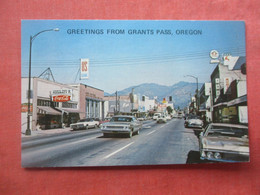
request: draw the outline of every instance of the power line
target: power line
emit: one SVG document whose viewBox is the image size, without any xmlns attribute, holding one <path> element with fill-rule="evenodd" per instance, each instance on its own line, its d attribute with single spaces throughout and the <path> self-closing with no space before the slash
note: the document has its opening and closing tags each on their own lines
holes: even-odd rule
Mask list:
<svg viewBox="0 0 260 195">
<path fill-rule="evenodd" d="M 201 51 L 199 52 L 189 52 L 178 54 L 173 55 L 172 53 L 170 54 L 166 54 L 149 56 L 145 55 L 145 56 L 126 57 L 108 58 L 100 60 L 96 59 L 92 60 L 92 63 L 106 63 L 110 62 L 112 63 L 117 62 L 121 63 L 123 59 L 124 60 L 131 61 L 146 60 L 151 59 L 149 60 L 166 59 L 176 58 L 187 57 L 204 56 L 208 56 L 209 51 Z M 79 62 L 79 58 L 78 60 L 48 60 L 44 59 L 46 60 L 34 60 L 33 62 L 37 64 L 53 63 L 55 64 L 59 63 L 66 64 L 77 63 Z M 229 48 L 225 48 L 222 53 L 233 53 L 244 54 L 245 52 L 245 48 L 243 47 L 233 47 Z M 29 61 L 24 61 L 22 62 L 26 63 Z"/>
</svg>

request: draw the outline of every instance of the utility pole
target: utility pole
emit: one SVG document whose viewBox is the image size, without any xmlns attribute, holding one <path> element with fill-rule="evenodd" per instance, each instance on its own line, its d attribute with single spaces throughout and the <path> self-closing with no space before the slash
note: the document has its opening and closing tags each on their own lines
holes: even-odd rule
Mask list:
<svg viewBox="0 0 260 195">
<path fill-rule="evenodd" d="M 118 104 L 117 99 L 117 90 L 115 93 L 116 97 L 115 104 L 115 114 L 117 114 L 117 108 Z"/>
<path fill-rule="evenodd" d="M 199 106 L 200 102 L 199 98 L 198 83 L 198 77 L 196 77 L 192 75 L 186 75 L 183 77 L 191 77 L 195 79 L 196 81 L 197 88 L 196 91 L 196 100 L 197 114 L 199 113 Z"/>
<path fill-rule="evenodd" d="M 132 88 L 132 93 L 131 91 L 132 95 L 132 109 L 131 109 L 133 113 L 134 105 L 134 88 Z"/>
</svg>

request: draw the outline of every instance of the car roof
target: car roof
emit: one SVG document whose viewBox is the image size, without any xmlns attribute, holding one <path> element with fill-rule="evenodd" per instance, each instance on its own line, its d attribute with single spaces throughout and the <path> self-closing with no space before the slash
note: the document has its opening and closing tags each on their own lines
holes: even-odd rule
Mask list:
<svg viewBox="0 0 260 195">
<path fill-rule="evenodd" d="M 241 128 L 248 129 L 248 126 L 244 125 L 235 124 L 223 123 L 211 123 L 211 125 L 217 126 L 230 127 Z"/>
</svg>

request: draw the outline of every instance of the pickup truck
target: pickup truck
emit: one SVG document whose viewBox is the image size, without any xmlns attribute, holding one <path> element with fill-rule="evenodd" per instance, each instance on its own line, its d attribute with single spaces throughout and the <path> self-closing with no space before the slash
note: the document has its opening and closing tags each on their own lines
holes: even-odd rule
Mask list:
<svg viewBox="0 0 260 195">
<path fill-rule="evenodd" d="M 85 118 L 87 119 L 82 119 L 80 120 L 76 123 L 71 124 L 70 127 L 71 129 L 75 130 L 84 129 L 93 128 L 97 128 L 99 125 L 99 121 L 97 121 L 91 118 Z"/>
</svg>

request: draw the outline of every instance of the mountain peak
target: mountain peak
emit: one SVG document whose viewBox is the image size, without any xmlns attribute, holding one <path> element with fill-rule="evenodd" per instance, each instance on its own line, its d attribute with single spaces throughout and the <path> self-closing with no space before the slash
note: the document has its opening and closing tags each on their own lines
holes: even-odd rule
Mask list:
<svg viewBox="0 0 260 195">
<path fill-rule="evenodd" d="M 159 101 L 163 100 L 163 98 L 169 99 L 167 98 L 171 95 L 174 103 L 174 106 L 177 107 L 183 108 L 183 107 L 187 106 L 188 102 L 190 99 L 190 95 L 195 93 L 195 92 L 197 88 L 197 84 L 195 83 L 191 83 L 183 81 L 181 81 L 177 83 L 172 85 L 173 86 L 169 86 L 153 83 L 145 83 L 138 85 L 126 88 L 126 89 L 119 91 L 118 90 L 118 95 L 129 95 L 132 91 L 132 89 L 134 89 L 134 93 L 140 95 L 140 96 L 144 95 L 150 97 L 148 98 L 152 99 L 156 96 L 157 96 Z M 114 93 L 112 94 L 105 93 L 105 95 L 114 95 Z M 199 83 L 199 87 L 203 86 L 201 85 L 203 84 Z"/>
</svg>

